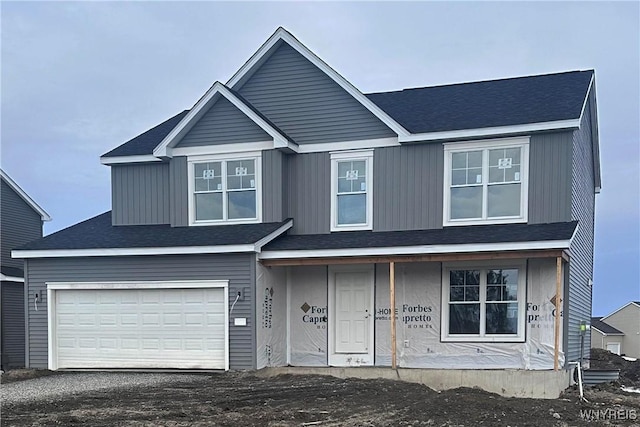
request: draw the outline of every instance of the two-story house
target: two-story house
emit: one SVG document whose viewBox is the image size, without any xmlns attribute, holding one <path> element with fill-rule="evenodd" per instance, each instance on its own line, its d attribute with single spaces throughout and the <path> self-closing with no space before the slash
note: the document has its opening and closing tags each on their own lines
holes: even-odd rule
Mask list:
<svg viewBox="0 0 640 427">
<path fill-rule="evenodd" d="M 267 366 L 386 366 L 410 368 L 550 370 L 563 368 L 580 356 L 579 322 L 590 319 L 595 194 L 601 189 L 594 73 L 590 70 L 364 94 L 281 27 L 225 84 L 217 82 L 191 107 L 100 157 L 112 173 L 112 210 L 14 251 L 14 256 L 25 259 L 29 297 L 28 364 L 43 368 L 186 368 L 257 369 Z M 32 309 L 35 296 L 42 302 L 39 311 Z"/>
<path fill-rule="evenodd" d="M 25 366 L 25 310 L 23 261 L 18 259 L 12 259 L 11 250 L 34 240 L 41 238 L 43 234 L 43 222 L 52 219 L 7 173 L 0 169 L 0 298 L 0 359 L 2 369 L 21 367 Z"/>
</svg>

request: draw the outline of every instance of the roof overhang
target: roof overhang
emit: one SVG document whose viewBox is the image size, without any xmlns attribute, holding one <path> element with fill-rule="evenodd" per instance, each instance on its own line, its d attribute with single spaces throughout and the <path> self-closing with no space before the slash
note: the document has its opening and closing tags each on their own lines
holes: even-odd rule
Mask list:
<svg viewBox="0 0 640 427">
<path fill-rule="evenodd" d="M 457 130 L 437 132 L 417 133 L 398 137 L 398 141 L 402 143 L 426 141 L 449 140 L 496 136 L 508 136 L 542 131 L 561 130 L 574 130 L 579 128 L 580 124 L 580 119 L 567 120 L 544 122 L 517 125 Z"/>
<path fill-rule="evenodd" d="M 153 156 L 157 158 L 172 158 L 172 149 L 188 132 L 191 128 L 209 109 L 215 103 L 218 98 L 216 95 L 224 97 L 269 135 L 273 138 L 273 149 L 282 149 L 293 152 L 297 151 L 297 145 L 275 128 L 241 100 L 220 82 L 215 82 L 214 84 L 186 115 L 153 150 Z"/>
<path fill-rule="evenodd" d="M 51 221 L 50 215 L 42 208 L 30 197 L 27 194 L 23 189 L 0 168 L 0 176 L 12 189 L 15 192 L 35 211 L 40 215 L 42 221 Z"/>
<path fill-rule="evenodd" d="M 260 253 L 263 246 L 282 234 L 292 227 L 293 221 L 289 220 L 277 229 L 253 243 L 245 244 L 226 245 L 192 246 L 152 247 L 128 248 L 101 248 L 67 249 L 27 250 L 12 250 L 12 258 L 22 258 L 26 259 L 35 258 L 58 258 L 81 257 L 104 257 L 123 256 L 170 255 L 209 254 L 236 253 Z"/>
<path fill-rule="evenodd" d="M 594 329 L 604 336 L 623 336 L 626 334 L 622 333 L 606 333 L 601 330 L 595 326 L 591 325 L 591 329 Z"/>
<path fill-rule="evenodd" d="M 472 260 L 510 259 L 533 258 L 553 258 L 562 257 L 565 261 L 569 261 L 569 248 L 570 240 L 556 241 L 510 243 L 435 245 L 405 246 L 368 248 L 331 249 L 309 250 L 291 250 L 263 251 L 258 258 L 266 266 L 292 265 L 305 265 L 359 263 L 417 262 L 438 262 Z"/>
<path fill-rule="evenodd" d="M 3 274 L 0 273 L 0 281 L 6 281 L 11 282 L 24 283 L 24 278 L 22 277 L 11 276 Z"/>
<path fill-rule="evenodd" d="M 131 156 L 125 156 L 103 157 L 100 158 L 101 164 L 106 165 L 128 164 L 135 163 L 158 162 L 163 160 L 152 155 L 133 155 Z"/>
</svg>

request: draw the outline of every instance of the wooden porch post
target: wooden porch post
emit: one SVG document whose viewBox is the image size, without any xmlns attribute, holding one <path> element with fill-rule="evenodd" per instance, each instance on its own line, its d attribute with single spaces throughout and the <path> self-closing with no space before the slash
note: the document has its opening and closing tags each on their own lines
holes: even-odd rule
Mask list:
<svg viewBox="0 0 640 427">
<path fill-rule="evenodd" d="M 391 345 L 391 361 L 392 369 L 397 369 L 396 356 L 396 329 L 395 306 L 395 264 L 392 260 L 389 264 L 390 272 L 390 303 Z"/>
<path fill-rule="evenodd" d="M 554 348 L 554 370 L 559 370 L 559 358 L 560 336 L 560 326 L 561 296 L 562 274 L 562 257 L 556 257 L 556 284 L 555 307 L 555 330 L 554 337 L 555 335 Z"/>
</svg>

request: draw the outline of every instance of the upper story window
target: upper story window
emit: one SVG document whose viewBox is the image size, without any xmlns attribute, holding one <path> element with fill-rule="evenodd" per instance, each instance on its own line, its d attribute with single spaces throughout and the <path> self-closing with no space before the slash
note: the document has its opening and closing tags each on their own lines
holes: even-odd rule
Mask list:
<svg viewBox="0 0 640 427">
<path fill-rule="evenodd" d="M 442 341 L 524 341 L 525 309 L 525 268 L 521 265 L 484 267 L 460 267 L 444 268 L 443 273 Z"/>
<path fill-rule="evenodd" d="M 508 140 L 445 144 L 444 215 L 444 225 L 461 225 L 493 223 L 527 222 L 528 162 L 528 138 L 515 138 Z"/>
<path fill-rule="evenodd" d="M 261 156 L 244 154 L 238 155 L 210 156 L 203 158 L 197 158 L 189 159 L 189 190 L 190 198 L 189 207 L 191 224 L 208 224 L 220 222 L 229 223 L 259 222 L 261 217 L 260 164 Z"/>
<path fill-rule="evenodd" d="M 373 207 L 372 198 L 373 166 L 373 150 L 357 150 L 359 151 L 339 152 L 331 153 L 331 231 L 372 230 L 373 217 L 372 212 Z"/>
</svg>

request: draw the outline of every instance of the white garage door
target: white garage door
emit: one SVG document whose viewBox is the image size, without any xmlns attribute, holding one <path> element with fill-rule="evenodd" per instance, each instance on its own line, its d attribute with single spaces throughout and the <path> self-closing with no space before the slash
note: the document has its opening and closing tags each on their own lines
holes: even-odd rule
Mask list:
<svg viewBox="0 0 640 427">
<path fill-rule="evenodd" d="M 50 306 L 55 304 L 50 315 L 53 321 L 52 349 L 50 345 L 50 364 L 52 369 L 67 368 L 171 368 L 194 369 L 228 369 L 227 286 L 225 282 L 214 287 L 189 283 L 180 285 L 174 283 L 158 289 L 157 284 L 100 285 L 101 289 L 91 289 L 91 285 L 79 284 L 83 289 L 74 288 L 72 284 L 59 286 L 49 285 Z"/>
</svg>

